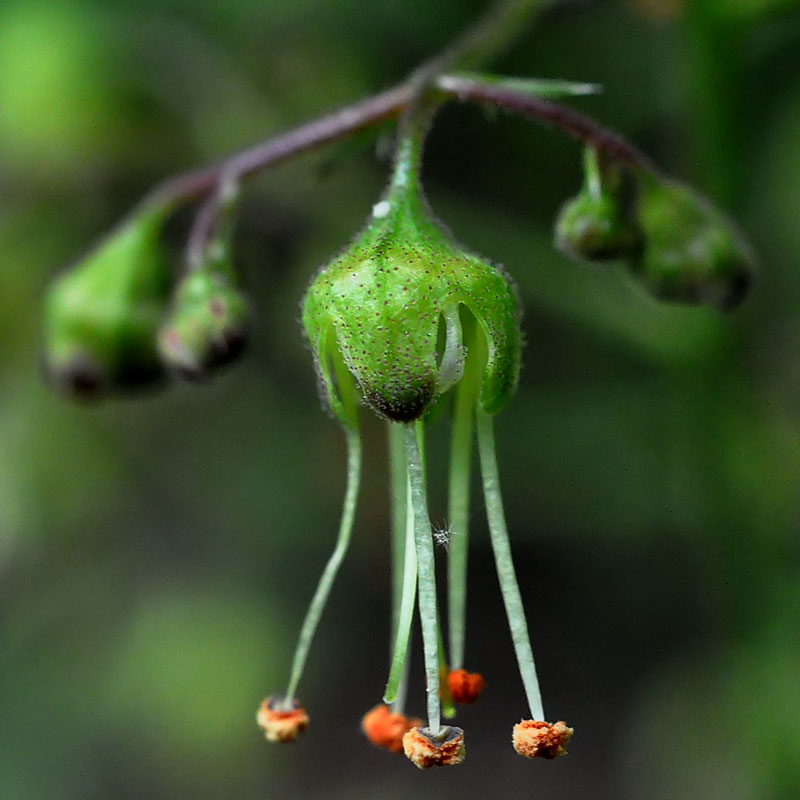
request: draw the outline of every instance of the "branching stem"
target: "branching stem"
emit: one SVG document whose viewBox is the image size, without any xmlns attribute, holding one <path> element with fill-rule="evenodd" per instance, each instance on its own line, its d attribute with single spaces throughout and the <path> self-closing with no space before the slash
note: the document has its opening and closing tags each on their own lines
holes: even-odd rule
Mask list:
<svg viewBox="0 0 800 800">
<path fill-rule="evenodd" d="M 652 163 L 635 146 L 590 118 L 567 107 L 537 97 L 528 91 L 497 83 L 496 79 L 482 80 L 479 75 L 445 74 L 445 70 L 468 67 L 487 61 L 519 34 L 528 18 L 547 4 L 543 0 L 506 0 L 497 5 L 442 54 L 424 63 L 402 83 L 234 154 L 214 164 L 169 179 L 154 189 L 145 203 L 167 202 L 177 204 L 204 197 L 213 191 L 224 175 L 242 179 L 252 176 L 271 166 L 400 116 L 418 99 L 419 92 L 427 86 L 435 90 L 441 102 L 454 98 L 502 108 L 550 125 L 619 160 L 640 168 L 652 169 Z"/>
</svg>

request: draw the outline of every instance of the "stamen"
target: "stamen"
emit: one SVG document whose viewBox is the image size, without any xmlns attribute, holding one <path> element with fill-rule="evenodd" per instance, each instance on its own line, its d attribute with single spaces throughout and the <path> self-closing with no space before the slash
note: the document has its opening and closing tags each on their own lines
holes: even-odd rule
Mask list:
<svg viewBox="0 0 800 800">
<path fill-rule="evenodd" d="M 448 680 L 449 672 L 446 656 L 444 642 L 440 624 L 437 617 L 437 624 L 438 634 L 437 638 L 438 648 L 438 656 L 440 699 L 442 708 L 442 715 L 448 719 L 453 719 L 456 715 L 456 709 Z"/>
<path fill-rule="evenodd" d="M 345 427 L 347 447 L 347 481 L 343 508 L 336 546 L 326 565 L 318 584 L 302 626 L 292 665 L 291 674 L 285 696 L 285 706 L 291 708 L 297 687 L 303 672 L 310 646 L 339 568 L 346 553 L 351 537 L 359 488 L 361 467 L 361 447 L 358 428 L 354 425 Z"/>
<path fill-rule="evenodd" d="M 469 529 L 468 525 L 470 472 L 472 452 L 472 422 L 477 393 L 477 388 L 471 374 L 472 358 L 467 358 L 467 371 L 457 389 L 454 403 L 450 457 L 448 500 L 448 512 L 450 527 L 452 532 L 448 557 L 448 627 L 451 667 L 455 669 L 462 668 L 464 663 L 466 616 L 467 572 Z"/>
<path fill-rule="evenodd" d="M 398 424 L 388 423 L 391 494 L 392 611 L 391 640 L 393 644 L 389 678 L 384 696 L 384 702 L 391 702 L 393 713 L 404 714 L 409 666 L 410 633 L 416 589 L 416 559 L 413 546 L 413 526 L 409 529 L 411 514 L 403 431 Z M 412 554 L 413 562 L 407 565 L 407 553 Z M 404 634 L 398 636 L 400 629 Z"/>
<path fill-rule="evenodd" d="M 493 430 L 491 417 L 477 404 L 476 409 L 477 435 L 486 507 L 491 540 L 499 580 L 514 647 L 532 718 L 538 720 L 545 720 L 541 696 L 527 624 L 513 563 L 501 496 Z"/>
<path fill-rule="evenodd" d="M 404 481 L 406 486 L 405 497 L 406 506 L 405 525 L 404 561 L 401 592 L 397 622 L 395 629 L 395 641 L 389 677 L 383 698 L 385 703 L 392 703 L 395 711 L 403 711 L 407 669 L 406 665 L 417 584 L 417 557 L 414 541 L 414 514 L 411 502 L 411 493 L 408 483 L 408 469 Z"/>
<path fill-rule="evenodd" d="M 465 758 L 464 731 L 460 727 L 443 726 L 435 736 L 427 729 L 419 727 L 410 729 L 403 737 L 403 748 L 406 756 L 420 769 L 426 769 L 436 766 L 448 766 L 461 764 Z"/>
<path fill-rule="evenodd" d="M 449 672 L 447 680 L 452 698 L 455 703 L 462 704 L 470 704 L 475 702 L 481 693 L 485 685 L 484 677 L 479 673 L 470 673 L 463 669 L 458 669 Z"/>
<path fill-rule="evenodd" d="M 405 557 L 407 494 L 407 468 L 405 454 L 405 448 L 402 429 L 397 424 L 387 423 L 390 477 L 391 535 L 392 593 L 392 641 L 396 636 L 403 586 L 403 577 Z"/>
<path fill-rule="evenodd" d="M 438 638 L 437 604 L 434 565 L 434 555 L 431 526 L 428 512 L 421 451 L 424 446 L 424 430 L 422 421 L 417 421 L 416 428 L 408 425 L 405 430 L 406 453 L 414 526 L 414 541 L 417 559 L 418 587 L 418 602 L 423 638 L 424 659 L 427 683 L 426 687 L 427 695 L 428 729 L 435 737 L 441 731 L 441 714 L 439 692 Z"/>
</svg>

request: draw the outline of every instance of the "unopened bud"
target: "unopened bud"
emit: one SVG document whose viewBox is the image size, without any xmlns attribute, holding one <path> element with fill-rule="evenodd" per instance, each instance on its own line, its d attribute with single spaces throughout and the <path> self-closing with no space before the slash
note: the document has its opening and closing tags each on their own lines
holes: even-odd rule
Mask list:
<svg viewBox="0 0 800 800">
<path fill-rule="evenodd" d="M 460 313 L 463 306 L 476 320 L 488 344 L 488 355 L 481 382 L 480 401 L 485 411 L 493 413 L 503 406 L 516 389 L 520 358 L 519 318 L 515 292 L 508 278 L 499 269 L 459 247 L 431 217 L 414 185 L 394 186 L 374 208 L 369 224 L 353 244 L 314 278 L 303 302 L 303 322 L 330 407 L 342 417 L 342 403 L 333 366 L 338 359 L 352 376 L 365 402 L 379 415 L 394 421 L 407 422 L 422 416 L 463 374 L 465 351 L 462 343 Z"/>
<path fill-rule="evenodd" d="M 201 269 L 187 274 L 177 287 L 172 308 L 158 335 L 159 352 L 166 366 L 188 379 L 201 379 L 207 377 L 210 372 L 234 360 L 244 349 L 247 336 L 248 311 L 246 299 L 230 282 L 227 276 L 219 272 Z"/>
<path fill-rule="evenodd" d="M 605 261 L 629 257 L 640 248 L 640 234 L 631 213 L 632 195 L 629 179 L 617 165 L 604 161 L 594 149 L 588 147 L 585 152 L 584 183 L 579 193 L 562 207 L 555 226 L 555 246 L 569 257 L 591 261 Z"/>
<path fill-rule="evenodd" d="M 735 307 L 744 299 L 751 284 L 754 271 L 754 259 L 749 247 L 733 224 L 707 200 L 686 186 L 645 174 L 642 178 L 638 207 L 638 217 L 644 239 L 644 247 L 630 263 L 634 274 L 653 295 L 662 300 L 690 303 L 706 303 L 725 310 Z"/>
<path fill-rule="evenodd" d="M 69 393 L 92 397 L 150 382 L 163 373 L 156 351 L 156 331 L 167 301 L 170 268 L 159 238 L 168 207 L 156 206 L 146 208 L 133 215 L 114 230 L 86 257 L 58 278 L 51 286 L 46 299 L 43 344 L 43 359 L 46 373 L 53 384 Z"/>
</svg>

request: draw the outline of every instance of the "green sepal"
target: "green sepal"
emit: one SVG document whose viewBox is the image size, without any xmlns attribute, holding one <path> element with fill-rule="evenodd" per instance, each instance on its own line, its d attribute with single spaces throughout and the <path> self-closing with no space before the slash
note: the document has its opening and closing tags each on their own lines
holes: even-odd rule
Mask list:
<svg viewBox="0 0 800 800">
<path fill-rule="evenodd" d="M 641 235 L 633 216 L 633 199 L 630 179 L 618 165 L 603 160 L 593 148 L 587 148 L 585 152 L 584 169 L 584 183 L 579 193 L 562 206 L 555 225 L 555 246 L 568 257 L 595 262 L 622 259 L 635 255 L 641 247 Z"/>
<path fill-rule="evenodd" d="M 191 271 L 185 275 L 176 289 L 172 307 L 158 334 L 159 353 L 165 365 L 180 376 L 193 380 L 206 379 L 212 371 L 233 361 L 245 348 L 248 329 L 248 305 L 246 299 L 233 284 L 226 271 L 211 268 Z"/>
<path fill-rule="evenodd" d="M 340 404 L 328 364 L 339 357 L 355 380 L 365 402 L 380 416 L 404 423 L 421 417 L 462 375 L 465 356 L 459 319 L 460 306 L 465 306 L 483 328 L 489 347 L 481 383 L 480 402 L 488 414 L 498 411 L 512 395 L 517 385 L 520 360 L 519 315 L 515 290 L 503 271 L 459 247 L 431 216 L 422 199 L 413 170 L 399 171 L 386 195 L 375 205 L 368 225 L 347 250 L 320 271 L 310 285 L 303 302 L 303 322 L 325 389 L 327 402 L 337 415 Z"/>
<path fill-rule="evenodd" d="M 712 305 L 724 310 L 734 308 L 744 299 L 752 282 L 755 269 L 754 256 L 734 224 L 730 221 L 705 198 L 687 186 L 645 173 L 639 176 L 640 181 L 637 214 L 644 240 L 644 247 L 631 261 L 631 269 L 638 280 L 657 298 L 669 301 Z"/>
<path fill-rule="evenodd" d="M 160 239 L 163 223 L 172 209 L 166 204 L 146 206 L 135 212 L 116 228 L 87 256 L 55 280 L 49 289 L 45 301 L 43 343 L 43 363 L 48 377 L 55 386 L 71 394 L 95 397 L 149 383 L 159 378 L 163 372 L 156 350 L 156 332 L 167 302 L 171 267 Z"/>
</svg>

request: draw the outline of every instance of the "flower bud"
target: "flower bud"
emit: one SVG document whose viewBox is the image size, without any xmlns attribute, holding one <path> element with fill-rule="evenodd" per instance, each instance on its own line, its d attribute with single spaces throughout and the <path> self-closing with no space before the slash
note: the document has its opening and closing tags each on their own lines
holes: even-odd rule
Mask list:
<svg viewBox="0 0 800 800">
<path fill-rule="evenodd" d="M 422 416 L 445 390 L 462 378 L 465 355 L 461 334 L 461 308 L 471 313 L 485 337 L 488 353 L 480 390 L 480 403 L 489 414 L 499 410 L 514 392 L 518 378 L 520 355 L 519 321 L 515 290 L 503 272 L 480 258 L 459 248 L 432 218 L 416 188 L 403 186 L 402 192 L 392 188 L 375 207 L 368 226 L 345 252 L 318 273 L 308 289 L 303 304 L 303 321 L 330 408 L 341 417 L 342 405 L 333 368 L 340 360 L 356 381 L 364 400 L 377 414 L 390 420 L 408 422 Z"/>
<path fill-rule="evenodd" d="M 754 258 L 748 246 L 732 223 L 704 198 L 686 186 L 647 175 L 642 175 L 637 213 L 644 238 L 644 247 L 630 262 L 635 275 L 654 296 L 664 300 L 691 303 L 708 303 L 724 310 L 735 307 L 743 300 L 752 281 Z"/>
<path fill-rule="evenodd" d="M 149 382 L 163 374 L 156 350 L 156 331 L 167 301 L 169 278 L 169 266 L 159 239 L 162 225 L 169 210 L 167 206 L 150 206 L 134 214 L 113 231 L 85 258 L 58 278 L 51 286 L 46 299 L 43 339 L 43 360 L 46 373 L 56 386 L 76 395 L 95 396 Z"/>
<path fill-rule="evenodd" d="M 207 379 L 212 371 L 231 362 L 243 351 L 246 342 L 248 323 L 248 309 L 246 299 L 236 287 L 236 278 L 231 252 L 235 219 L 239 196 L 239 183 L 235 176 L 224 176 L 216 191 L 200 210 L 190 235 L 186 258 L 186 272 L 176 289 L 169 314 L 159 330 L 158 341 L 159 352 L 165 365 L 180 376 L 192 380 Z"/>
<path fill-rule="evenodd" d="M 212 270 L 202 269 L 189 272 L 177 286 L 173 306 L 158 335 L 158 347 L 163 362 L 171 369 L 189 379 L 205 379 L 211 371 L 232 361 L 243 351 L 246 342 L 248 309 L 246 300 L 225 274 Z"/>
<path fill-rule="evenodd" d="M 555 246 L 568 257 L 592 261 L 605 261 L 623 258 L 634 254 L 640 246 L 640 235 L 631 213 L 631 194 L 629 182 L 616 165 L 601 161 L 600 155 L 593 148 L 587 148 L 585 152 L 584 184 L 577 195 L 562 206 L 555 227 Z"/>
</svg>

